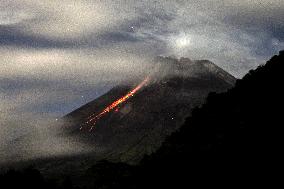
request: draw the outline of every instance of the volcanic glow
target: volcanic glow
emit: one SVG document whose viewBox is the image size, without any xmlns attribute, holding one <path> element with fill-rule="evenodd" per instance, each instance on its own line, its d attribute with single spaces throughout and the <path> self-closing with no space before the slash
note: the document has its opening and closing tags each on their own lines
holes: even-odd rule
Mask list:
<svg viewBox="0 0 284 189">
<path fill-rule="evenodd" d="M 93 131 L 92 130 L 97 121 L 102 117 L 114 109 L 116 110 L 114 111 L 118 111 L 118 106 L 127 100 L 131 97 L 135 95 L 135 93 L 141 89 L 144 85 L 148 83 L 149 79 L 149 76 L 142 81 L 142 82 L 129 92 L 127 94 L 120 98 L 115 101 L 104 109 L 102 112 L 98 114 L 94 114 L 88 117 L 88 121 L 82 126 L 81 126 L 80 130 L 81 130 L 85 127 L 84 126 L 92 125 L 91 126 L 89 130 L 89 131 Z"/>
</svg>

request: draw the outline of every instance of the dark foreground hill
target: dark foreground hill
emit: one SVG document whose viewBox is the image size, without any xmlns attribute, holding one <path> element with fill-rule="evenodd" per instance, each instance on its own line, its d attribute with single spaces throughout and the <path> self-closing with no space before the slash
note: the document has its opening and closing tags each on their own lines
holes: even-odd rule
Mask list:
<svg viewBox="0 0 284 189">
<path fill-rule="evenodd" d="M 272 187 L 276 184 L 281 184 L 281 172 L 283 142 L 282 130 L 283 120 L 282 116 L 283 98 L 283 83 L 284 54 L 282 51 L 278 56 L 274 56 L 266 65 L 249 72 L 244 78 L 236 82 L 236 86 L 227 92 L 219 94 L 211 93 L 207 99 L 207 103 L 200 108 L 196 108 L 180 129 L 166 139 L 159 150 L 151 155 L 143 158 L 139 165 L 133 166 L 122 163 L 112 163 L 103 161 L 93 166 L 78 180 L 82 181 L 78 184 L 71 179 L 67 179 L 61 183 L 61 187 L 71 188 L 72 182 L 79 188 L 180 188 L 201 187 L 205 185 L 212 187 L 219 187 L 223 186 L 227 188 L 238 187 Z M 29 170 L 25 172 L 10 172 L 0 178 L 2 187 L 6 183 L 10 184 L 10 188 L 14 185 L 23 187 L 24 184 L 38 184 L 36 188 L 43 186 L 55 188 L 45 183 L 55 183 L 42 179 L 38 172 Z"/>
<path fill-rule="evenodd" d="M 212 93 L 208 96 L 206 104 L 201 107 L 194 110 L 191 117 L 188 118 L 180 130 L 168 137 L 159 150 L 150 156 L 146 156 L 139 166 L 126 169 L 119 164 L 113 164 L 105 162 L 90 169 L 90 173 L 94 175 L 104 173 L 104 177 L 95 177 L 100 179 L 94 185 L 110 188 L 122 187 L 123 188 L 151 188 L 156 187 L 189 188 L 195 186 L 201 187 L 204 185 L 218 187 L 224 186 L 228 188 L 235 187 L 272 187 L 282 182 L 281 174 L 283 158 L 282 152 L 283 146 L 283 133 L 282 129 L 283 121 L 283 86 L 284 52 L 282 51 L 278 56 L 274 56 L 267 64 L 249 72 L 243 79 L 237 81 L 236 86 L 227 92 L 219 94 Z M 111 171 L 107 172 L 103 167 L 112 167 Z M 111 174 L 119 172 L 117 175 Z"/>
</svg>

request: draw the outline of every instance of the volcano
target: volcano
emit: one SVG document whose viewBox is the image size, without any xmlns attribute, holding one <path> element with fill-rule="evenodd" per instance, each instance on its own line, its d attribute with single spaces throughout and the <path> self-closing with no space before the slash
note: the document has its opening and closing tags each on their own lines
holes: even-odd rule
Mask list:
<svg viewBox="0 0 284 189">
<path fill-rule="evenodd" d="M 159 57 L 155 59 L 153 69 L 142 77 L 130 83 L 118 85 L 105 94 L 70 113 L 64 117 L 71 129 L 70 133 L 79 137 L 83 141 L 94 146 L 104 148 L 105 158 L 110 160 L 134 163 L 138 162 L 145 154 L 150 154 L 157 150 L 166 137 L 179 128 L 185 120 L 190 115 L 193 108 L 202 105 L 210 92 L 221 92 L 225 91 L 233 86 L 236 80 L 233 76 L 211 62 L 207 60 L 201 60 L 193 61 L 187 58 Z"/>
</svg>

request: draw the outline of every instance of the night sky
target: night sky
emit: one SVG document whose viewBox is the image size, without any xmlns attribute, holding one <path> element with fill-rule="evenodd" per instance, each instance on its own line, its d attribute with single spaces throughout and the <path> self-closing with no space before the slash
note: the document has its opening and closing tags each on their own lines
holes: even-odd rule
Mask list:
<svg viewBox="0 0 284 189">
<path fill-rule="evenodd" d="M 194 59 L 209 59 L 236 77 L 241 77 L 249 70 L 262 64 L 274 54 L 284 48 L 284 0 L 276 0 L 175 0 L 167 1 L 141 0 L 137 1 L 125 0 L 40 0 L 0 0 L 0 127 L 0 137 L 7 137 L 6 133 L 11 132 L 6 125 L 21 120 L 35 119 L 33 116 L 57 118 L 73 110 L 109 90 L 113 85 L 137 75 L 155 56 L 162 55 L 166 56 L 187 57 Z"/>
</svg>

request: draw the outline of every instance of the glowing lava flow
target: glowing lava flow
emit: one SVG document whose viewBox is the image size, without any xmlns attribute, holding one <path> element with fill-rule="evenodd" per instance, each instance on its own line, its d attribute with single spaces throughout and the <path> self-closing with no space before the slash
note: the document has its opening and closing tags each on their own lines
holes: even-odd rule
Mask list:
<svg viewBox="0 0 284 189">
<path fill-rule="evenodd" d="M 96 115 L 92 115 L 88 117 L 89 120 L 84 124 L 92 124 L 91 128 L 88 130 L 91 131 L 98 120 L 106 114 L 117 107 L 119 105 L 124 102 L 131 97 L 147 83 L 148 83 L 149 79 L 149 76 L 148 76 L 138 85 L 124 96 L 118 99 L 108 106 L 100 113 Z M 81 126 L 80 130 L 84 129 L 83 128 L 83 126 Z"/>
</svg>

